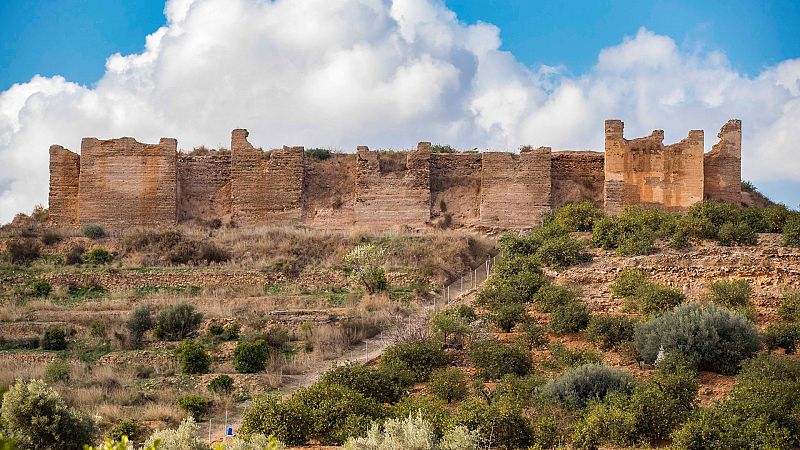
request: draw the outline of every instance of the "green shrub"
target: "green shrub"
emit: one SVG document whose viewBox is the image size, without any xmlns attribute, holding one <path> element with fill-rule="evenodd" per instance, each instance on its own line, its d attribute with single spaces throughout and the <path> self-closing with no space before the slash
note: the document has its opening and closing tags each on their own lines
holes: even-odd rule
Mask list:
<svg viewBox="0 0 800 450">
<path fill-rule="evenodd" d="M 770 350 L 774 350 L 778 348 L 784 349 L 786 354 L 791 354 L 795 352 L 798 341 L 800 341 L 800 324 L 792 323 L 780 323 L 778 324 L 772 324 L 768 326 L 763 335 L 763 341 L 766 347 Z"/>
<path fill-rule="evenodd" d="M 741 361 L 756 352 L 759 346 L 758 336 L 751 322 L 742 316 L 725 308 L 712 304 L 704 305 L 695 302 L 681 305 L 671 311 L 656 317 L 638 327 L 635 333 L 636 348 L 646 362 L 653 363 L 661 349 L 667 353 L 678 352 L 683 353 L 701 369 L 727 374 L 736 372 Z"/>
<path fill-rule="evenodd" d="M 683 293 L 676 289 L 654 283 L 647 282 L 639 287 L 632 296 L 626 298 L 625 307 L 629 310 L 635 311 L 641 314 L 649 316 L 669 310 L 678 305 L 683 301 L 685 297 Z"/>
<path fill-rule="evenodd" d="M 724 280 L 712 281 L 708 287 L 710 292 L 706 295 L 705 299 L 719 305 L 731 308 L 740 307 L 747 307 L 750 303 L 750 296 L 752 292 L 752 287 L 749 281 L 742 279 L 732 279 L 730 280 Z"/>
<path fill-rule="evenodd" d="M 549 350 L 553 359 L 551 366 L 554 369 L 560 370 L 569 367 L 575 367 L 588 364 L 599 364 L 601 361 L 601 355 L 594 350 L 577 348 L 571 349 L 559 343 L 550 343 Z"/>
<path fill-rule="evenodd" d="M 143 433 L 142 427 L 140 425 L 135 419 L 119 419 L 106 434 L 106 439 L 117 440 L 121 440 L 125 435 L 131 442 L 136 442 L 140 441 Z"/>
<path fill-rule="evenodd" d="M 190 339 L 186 339 L 182 343 L 178 345 L 174 351 L 176 357 L 181 367 L 181 373 L 186 374 L 200 374 L 207 373 L 209 369 L 211 361 L 211 357 L 201 344 Z"/>
<path fill-rule="evenodd" d="M 349 438 L 356 435 L 362 435 L 368 428 L 373 420 L 382 418 L 385 413 L 382 407 L 373 399 L 334 383 L 318 383 L 308 388 L 296 391 L 286 403 L 290 405 L 298 404 L 310 411 L 313 425 L 311 437 L 318 440 L 324 445 L 340 445 Z"/>
<path fill-rule="evenodd" d="M 585 200 L 580 202 L 571 202 L 565 204 L 553 212 L 553 222 L 558 225 L 572 231 L 581 231 L 579 232 L 591 231 L 594 225 L 595 221 L 604 217 L 604 211 L 597 207 L 589 200 Z"/>
<path fill-rule="evenodd" d="M 218 395 L 229 395 L 233 392 L 234 386 L 234 380 L 229 375 L 223 374 L 216 377 L 209 382 L 207 386 L 208 391 Z"/>
<path fill-rule="evenodd" d="M 40 250 L 38 244 L 31 239 L 20 239 L 14 238 L 6 241 L 6 247 L 7 259 L 13 264 L 27 264 L 40 257 Z"/>
<path fill-rule="evenodd" d="M 211 336 L 216 337 L 217 337 L 221 336 L 224 332 L 224 325 L 220 323 L 215 322 L 210 324 L 209 324 L 206 329 L 206 333 Z"/>
<path fill-rule="evenodd" d="M 65 265 L 79 265 L 83 263 L 83 255 L 85 251 L 84 247 L 80 245 L 74 245 L 70 247 L 65 256 Z"/>
<path fill-rule="evenodd" d="M 30 291 L 30 295 L 37 297 L 48 297 L 52 291 L 52 286 L 47 280 L 37 279 L 30 282 L 29 287 Z"/>
<path fill-rule="evenodd" d="M 450 411 L 445 401 L 437 397 L 428 395 L 416 395 L 405 397 L 391 408 L 391 415 L 397 418 L 401 418 L 410 416 L 420 414 L 424 420 L 428 422 L 433 428 L 435 438 L 438 439 L 446 433 L 452 426 L 452 420 Z"/>
<path fill-rule="evenodd" d="M 551 330 L 556 334 L 564 334 L 577 332 L 584 329 L 588 326 L 591 315 L 587 307 L 582 302 L 576 301 L 572 301 L 561 305 L 556 308 L 551 317 L 550 326 Z"/>
<path fill-rule="evenodd" d="M 432 371 L 447 364 L 449 360 L 447 355 L 438 343 L 432 342 L 421 342 L 417 343 L 402 343 L 387 348 L 381 359 L 381 365 L 405 366 L 415 374 L 417 381 L 423 381 L 427 379 Z"/>
<path fill-rule="evenodd" d="M 632 341 L 637 321 L 625 316 L 592 316 L 587 329 L 587 339 L 592 342 L 598 345 L 604 350 L 609 350 L 617 348 L 621 343 Z"/>
<path fill-rule="evenodd" d="M 45 350 L 52 350 L 56 351 L 65 350 L 67 347 L 67 333 L 64 328 L 54 327 L 46 330 L 43 335 L 41 343 L 41 347 Z"/>
<path fill-rule="evenodd" d="M 687 248 L 691 245 L 688 234 L 684 231 L 680 230 L 673 233 L 670 237 L 669 244 L 668 242 L 669 247 L 675 250 L 683 250 Z"/>
<path fill-rule="evenodd" d="M 616 276 L 614 281 L 609 286 L 610 291 L 615 297 L 624 298 L 629 298 L 633 296 L 642 285 L 649 283 L 648 276 L 638 269 L 629 267 L 620 271 Z"/>
<path fill-rule="evenodd" d="M 559 306 L 571 302 L 579 297 L 581 293 L 577 288 L 569 287 L 565 287 L 553 284 L 547 284 L 540 288 L 533 297 L 534 304 L 537 310 L 543 312 L 553 312 Z"/>
<path fill-rule="evenodd" d="M 794 322 L 800 322 L 800 291 L 788 291 L 783 294 L 778 310 L 778 315 L 783 319 Z"/>
<path fill-rule="evenodd" d="M 240 429 L 240 434 L 247 435 L 259 433 L 267 435 L 272 435 L 289 445 L 304 445 L 314 433 L 314 418 L 310 409 L 300 402 L 281 401 L 278 396 L 264 396 L 254 398 L 250 406 L 242 413 L 242 425 Z"/>
<path fill-rule="evenodd" d="M 545 333 L 546 331 L 544 327 L 537 324 L 532 318 L 523 322 L 519 329 L 522 334 L 516 337 L 520 342 L 524 342 L 529 349 L 540 348 L 547 344 L 548 339 Z"/>
<path fill-rule="evenodd" d="M 305 153 L 306 157 L 313 160 L 322 161 L 329 159 L 332 155 L 332 151 L 330 149 L 318 148 L 308 148 L 310 149 L 305 149 Z"/>
<path fill-rule="evenodd" d="M 493 272 L 478 295 L 478 304 L 485 305 L 504 303 L 528 303 L 542 286 L 548 284 L 548 280 L 542 273 L 537 261 L 534 256 L 520 256 L 510 255 L 503 258 L 495 267 Z"/>
<path fill-rule="evenodd" d="M 656 235 L 653 231 L 642 229 L 626 235 L 620 238 L 617 245 L 617 254 L 621 256 L 631 256 L 648 255 L 655 252 L 655 243 Z"/>
<path fill-rule="evenodd" d="M 698 386 L 696 373 L 686 367 L 670 372 L 661 370 L 653 377 L 634 385 L 632 392 L 628 395 L 618 392 L 610 392 L 602 401 L 591 401 L 575 425 L 573 436 L 573 443 L 576 448 L 595 448 L 600 445 L 610 445 L 624 447 L 666 439 L 679 423 L 684 421 L 694 407 Z"/>
<path fill-rule="evenodd" d="M 584 243 L 570 236 L 559 236 L 543 241 L 533 256 L 544 266 L 559 270 L 582 263 L 591 259 L 590 255 L 584 251 Z"/>
<path fill-rule="evenodd" d="M 788 247 L 800 247 L 800 213 L 794 212 L 787 220 L 782 230 L 783 234 L 783 244 Z"/>
<path fill-rule="evenodd" d="M 394 403 L 404 396 L 415 380 L 415 375 L 403 364 L 392 365 L 384 363 L 376 367 L 368 367 L 361 364 L 354 363 L 341 366 L 335 366 L 320 377 L 320 383 L 331 383 L 338 384 L 375 400 L 379 403 Z"/>
<path fill-rule="evenodd" d="M 68 407 L 58 393 L 40 380 L 32 380 L 28 382 L 19 380 L 4 394 L 0 414 L 4 431 L 9 439 L 16 441 L 17 448 L 21 450 L 61 450 L 82 449 L 83 443 L 92 442 L 95 434 L 95 424 L 88 416 Z"/>
<path fill-rule="evenodd" d="M 95 224 L 86 224 L 81 227 L 81 232 L 83 236 L 92 239 L 99 239 L 105 236 L 106 232 L 102 226 Z"/>
<path fill-rule="evenodd" d="M 768 421 L 764 418 L 751 418 L 743 419 L 719 407 L 708 407 L 700 410 L 681 427 L 672 434 L 673 445 L 677 448 L 690 450 L 717 449 L 742 449 L 749 448 L 783 450 L 792 448 L 788 430 Z"/>
<path fill-rule="evenodd" d="M 597 399 L 602 400 L 609 392 L 616 392 L 629 393 L 633 386 L 633 379 L 625 372 L 598 364 L 588 364 L 568 370 L 560 377 L 543 386 L 542 390 L 544 394 L 552 396 L 559 402 L 571 407 L 582 408 L 591 400 Z"/>
<path fill-rule="evenodd" d="M 184 339 L 193 335 L 203 319 L 203 315 L 195 310 L 194 306 L 185 302 L 181 302 L 169 306 L 159 314 L 154 333 L 155 337 L 159 339 L 172 341 Z"/>
<path fill-rule="evenodd" d="M 523 346 L 504 344 L 498 341 L 490 339 L 486 339 L 472 344 L 470 351 L 470 357 L 474 365 L 479 371 L 481 376 L 490 379 L 497 379 L 507 374 L 513 374 L 521 376 L 529 373 L 532 368 L 532 363 L 529 350 Z"/>
<path fill-rule="evenodd" d="M 64 382 L 69 381 L 71 373 L 71 367 L 68 361 L 64 359 L 56 359 L 47 364 L 44 369 L 44 379 L 48 382 L 52 383 L 57 382 Z"/>
<path fill-rule="evenodd" d="M 468 393 L 466 378 L 463 372 L 460 369 L 453 367 L 448 368 L 438 369 L 432 373 L 428 385 L 428 391 L 432 394 L 450 403 L 454 401 L 459 401 L 466 397 Z"/>
<path fill-rule="evenodd" d="M 504 332 L 509 332 L 515 327 L 517 323 L 522 322 L 526 316 L 526 309 L 524 304 L 516 303 L 503 303 L 491 306 L 489 319 L 499 329 Z"/>
<path fill-rule="evenodd" d="M 464 337 L 471 333 L 470 322 L 475 321 L 475 313 L 473 309 L 465 305 L 455 308 L 449 308 L 433 314 L 431 318 L 430 326 L 436 337 L 449 347 L 458 348 L 462 348 Z"/>
<path fill-rule="evenodd" d="M 145 305 L 141 305 L 134 309 L 130 314 L 125 324 L 131 341 L 134 346 L 138 346 L 141 342 L 143 337 L 146 332 L 154 328 L 155 324 L 152 313 L 152 307 Z"/>
<path fill-rule="evenodd" d="M 100 265 L 109 263 L 114 259 L 110 252 L 106 249 L 102 247 L 94 247 L 88 252 L 84 256 L 84 261 L 90 264 Z"/>
<path fill-rule="evenodd" d="M 266 366 L 266 362 L 269 355 L 269 348 L 264 340 L 260 339 L 250 342 L 239 342 L 233 352 L 234 367 L 237 372 L 244 373 L 255 373 L 263 371 Z"/>
<path fill-rule="evenodd" d="M 473 397 L 469 397 L 458 406 L 454 418 L 454 424 L 472 430 L 477 434 L 480 448 L 487 448 L 496 446 L 502 449 L 510 449 L 527 448 L 535 443 L 535 432 L 530 422 L 527 418 L 521 405 L 503 396 L 489 404 L 484 400 Z"/>
<path fill-rule="evenodd" d="M 734 246 L 738 245 L 743 246 L 755 246 L 758 242 L 758 238 L 755 232 L 747 223 L 743 222 L 733 223 L 727 222 L 720 227 L 717 234 L 717 240 L 720 245 L 727 246 Z"/>
<path fill-rule="evenodd" d="M 213 403 L 211 399 L 198 395 L 185 395 L 177 399 L 176 406 L 191 416 L 196 420 L 201 420 L 207 416 Z"/>
<path fill-rule="evenodd" d="M 237 320 L 226 325 L 225 326 L 222 335 L 221 335 L 224 340 L 229 341 L 237 340 L 240 336 L 241 326 Z"/>
</svg>

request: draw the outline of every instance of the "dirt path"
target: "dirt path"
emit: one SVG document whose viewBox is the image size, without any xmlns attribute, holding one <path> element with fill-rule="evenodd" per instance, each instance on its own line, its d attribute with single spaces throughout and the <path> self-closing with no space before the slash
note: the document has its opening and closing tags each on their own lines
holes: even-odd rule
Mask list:
<svg viewBox="0 0 800 450">
<path fill-rule="evenodd" d="M 356 362 L 367 363 L 379 357 L 387 347 L 394 343 L 389 334 L 383 334 L 367 340 L 353 347 L 346 353 L 338 358 L 319 361 L 302 374 L 296 375 L 284 375 L 282 384 L 278 391 L 284 398 L 300 388 L 309 386 L 318 380 L 320 376 L 336 365 L 343 365 Z M 227 427 L 232 427 L 236 432 L 242 425 L 242 414 L 252 402 L 248 401 L 240 404 L 233 405 L 228 414 Z M 225 436 L 225 423 L 211 423 L 211 443 L 222 442 Z M 208 423 L 199 425 L 201 436 L 208 439 L 208 435 L 202 432 L 207 431 Z"/>
</svg>

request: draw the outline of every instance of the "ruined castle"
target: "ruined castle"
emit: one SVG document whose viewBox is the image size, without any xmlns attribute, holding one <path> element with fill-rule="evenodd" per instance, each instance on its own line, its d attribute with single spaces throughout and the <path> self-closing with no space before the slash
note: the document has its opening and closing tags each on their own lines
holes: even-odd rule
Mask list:
<svg viewBox="0 0 800 450">
<path fill-rule="evenodd" d="M 57 226 L 72 227 L 94 222 L 111 228 L 172 225 L 179 222 L 220 220 L 242 226 L 294 224 L 331 228 L 408 226 L 418 228 L 446 220 L 451 226 L 514 229 L 538 226 L 546 213 L 569 201 L 589 199 L 613 215 L 629 205 L 655 205 L 678 211 L 706 198 L 739 204 L 741 200 L 741 120 L 730 120 L 722 127 L 712 151 L 704 153 L 704 131 L 695 129 L 677 144 L 663 145 L 664 133 L 658 129 L 649 136 L 630 140 L 623 138 L 623 121 L 605 121 L 605 151 L 552 151 L 549 147 L 524 148 L 519 152 L 433 153 L 429 142 L 421 142 L 415 151 L 382 153 L 359 146 L 355 154 L 333 154 L 325 160 L 309 157 L 302 147 L 289 147 L 265 152 L 250 145 L 246 129 L 232 130 L 230 151 L 216 151 L 203 155 L 179 154 L 176 139 L 162 138 L 158 144 L 143 144 L 130 137 L 108 140 L 83 138 L 80 156 L 58 145 L 50 146 L 49 216 Z"/>
</svg>

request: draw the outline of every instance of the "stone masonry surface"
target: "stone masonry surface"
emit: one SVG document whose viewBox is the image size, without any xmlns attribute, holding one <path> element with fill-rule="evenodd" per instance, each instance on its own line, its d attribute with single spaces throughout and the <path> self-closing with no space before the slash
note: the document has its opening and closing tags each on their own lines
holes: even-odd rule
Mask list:
<svg viewBox="0 0 800 450">
<path fill-rule="evenodd" d="M 722 127 L 711 152 L 703 154 L 704 134 L 699 130 L 690 131 L 687 138 L 675 144 L 663 145 L 664 131 L 656 130 L 649 136 L 628 140 L 623 137 L 624 122 L 616 120 L 605 121 L 605 151 L 552 151 L 547 147 L 523 147 L 519 153 L 503 152 L 436 153 L 429 142 L 420 142 L 415 151 L 399 152 L 370 151 L 367 147 L 358 147 L 356 154 L 334 154 L 327 158 L 308 158 L 303 147 L 286 147 L 265 152 L 249 143 L 247 129 L 232 130 L 230 151 L 214 151 L 201 155 L 178 154 L 176 139 L 162 138 L 158 144 L 143 144 L 129 137 L 107 140 L 84 138 L 80 156 L 56 144 L 50 147 L 50 216 L 54 226 L 73 227 L 92 222 L 114 229 L 136 226 L 166 226 L 185 221 L 235 223 L 242 226 L 295 225 L 342 229 L 357 227 L 385 229 L 401 226 L 419 228 L 433 225 L 498 229 L 522 229 L 539 225 L 545 214 L 565 203 L 587 199 L 614 215 L 629 205 L 652 205 L 680 211 L 705 198 L 741 205 L 741 120 L 731 120 Z"/>
</svg>

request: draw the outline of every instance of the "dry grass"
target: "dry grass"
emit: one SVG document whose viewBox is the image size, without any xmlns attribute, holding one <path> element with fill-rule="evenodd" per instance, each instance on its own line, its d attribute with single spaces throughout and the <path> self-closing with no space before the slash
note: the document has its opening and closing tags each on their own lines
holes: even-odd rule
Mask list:
<svg viewBox="0 0 800 450">
<path fill-rule="evenodd" d="M 44 368 L 47 363 L 43 362 L 34 362 L 15 360 L 0 360 L 0 386 L 9 386 L 14 384 L 18 380 L 22 380 L 39 379 L 43 378 Z"/>
</svg>

